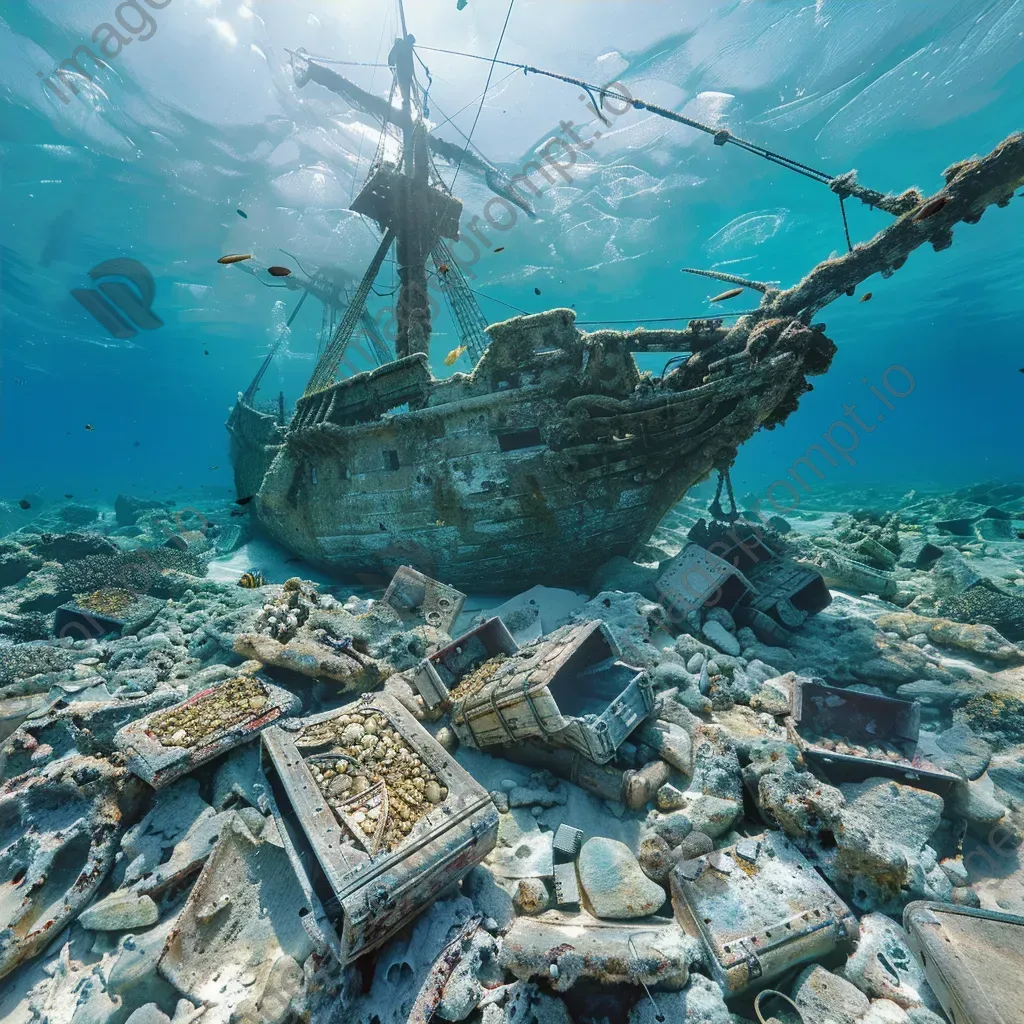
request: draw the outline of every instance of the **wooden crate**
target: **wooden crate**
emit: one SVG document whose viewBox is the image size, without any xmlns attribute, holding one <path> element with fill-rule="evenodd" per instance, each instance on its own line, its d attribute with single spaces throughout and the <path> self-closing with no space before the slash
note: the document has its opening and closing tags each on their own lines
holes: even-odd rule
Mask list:
<svg viewBox="0 0 1024 1024">
<path fill-rule="evenodd" d="M 461 681 L 451 693 L 453 728 L 463 741 L 481 748 L 533 739 L 575 748 L 597 763 L 606 763 L 629 734 L 653 711 L 654 697 L 648 674 L 620 661 L 618 647 L 603 621 L 596 620 L 563 627 L 507 656 L 491 659 Z"/>
</svg>

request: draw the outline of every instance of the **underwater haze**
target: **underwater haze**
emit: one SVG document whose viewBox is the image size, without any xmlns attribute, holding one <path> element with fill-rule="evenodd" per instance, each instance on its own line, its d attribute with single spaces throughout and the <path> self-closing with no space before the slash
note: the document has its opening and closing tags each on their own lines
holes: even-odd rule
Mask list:
<svg viewBox="0 0 1024 1024">
<path fill-rule="evenodd" d="M 379 125 L 340 97 L 294 78 L 290 50 L 325 58 L 369 93 L 388 95 L 387 52 L 400 30 L 394 5 L 348 0 L 168 0 L 117 6 L 116 0 L 7 0 L 0 12 L 2 284 L 2 498 L 75 496 L 109 502 L 118 491 L 165 497 L 177 490 L 234 496 L 224 420 L 282 330 L 289 336 L 261 386 L 260 400 L 295 402 L 312 371 L 323 310 L 310 300 L 286 329 L 301 292 L 217 263 L 222 254 L 251 253 L 264 263 L 338 268 L 355 285 L 377 246 L 380 233 L 348 208 L 364 181 L 378 146 Z M 937 191 L 948 164 L 989 150 L 1024 123 L 1024 0 L 577 0 L 518 0 L 509 18 L 500 59 L 626 87 L 631 95 L 730 131 L 831 175 L 856 168 L 859 182 L 882 192 Z M 472 139 L 481 153 L 509 176 L 537 157 L 564 121 L 589 142 L 536 201 L 537 213 L 481 246 L 470 279 L 488 320 L 572 305 L 584 330 L 602 320 L 641 324 L 753 307 L 749 293 L 719 307 L 708 303 L 725 285 L 679 273 L 682 267 L 712 268 L 787 287 L 846 244 L 837 196 L 815 181 L 642 110 L 628 110 L 603 125 L 576 86 L 497 64 Z M 784 426 L 757 434 L 742 448 L 732 478 L 738 492 L 761 492 L 854 406 L 867 421 L 883 408 L 870 390 L 895 365 L 894 389 L 908 394 L 828 474 L 827 485 L 954 488 L 970 481 L 1020 478 L 1024 204 L 1015 202 L 955 231 L 953 248 L 937 253 L 924 246 L 890 280 L 870 279 L 871 301 L 842 297 L 821 314 L 839 354 Z M 470 133 L 508 8 L 491 0 L 407 0 L 406 14 L 431 75 L 430 119 L 452 141 Z M 139 261 L 153 277 L 152 314 L 163 324 L 117 339 L 72 292 L 96 288 L 88 271 L 115 258 Z M 43 82 L 119 11 L 124 19 L 106 67 L 63 78 L 64 96 Z M 492 197 L 481 175 L 464 166 L 456 183 L 467 223 Z M 865 241 L 892 221 L 889 214 L 846 203 L 852 242 Z M 432 366 L 440 377 L 459 336 L 444 315 L 435 326 Z M 644 356 L 642 366 L 660 373 L 661 357 Z M 371 294 L 372 311 L 389 300 Z"/>
</svg>

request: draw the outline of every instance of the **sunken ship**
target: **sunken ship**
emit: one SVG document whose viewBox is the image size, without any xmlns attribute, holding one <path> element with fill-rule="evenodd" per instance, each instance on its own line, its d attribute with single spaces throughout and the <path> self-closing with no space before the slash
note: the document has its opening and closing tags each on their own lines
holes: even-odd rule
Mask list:
<svg viewBox="0 0 1024 1024">
<path fill-rule="evenodd" d="M 287 418 L 283 398 L 275 410 L 257 408 L 256 395 L 272 351 L 228 418 L 238 495 L 254 495 L 253 514 L 267 534 L 310 563 L 347 578 L 389 577 L 403 563 L 467 591 L 516 591 L 541 580 L 554 586 L 584 583 L 608 558 L 637 556 L 671 506 L 715 470 L 727 471 L 741 445 L 757 431 L 783 422 L 810 386 L 807 378 L 827 371 L 836 348 L 814 316 L 874 274 L 889 277 L 921 243 L 946 248 L 956 222 L 975 223 L 989 204 L 1006 205 L 1024 179 L 1024 136 L 1011 136 L 989 155 L 948 169 L 945 189 L 929 198 L 912 189 L 894 197 L 862 187 L 852 172 L 836 178 L 814 171 L 842 202 L 854 197 L 897 218 L 873 239 L 821 264 L 787 291 L 709 271 L 694 271 L 760 293 L 759 307 L 728 326 L 722 319 L 692 320 L 682 329 L 580 331 L 572 309 L 556 309 L 488 324 L 449 249 L 459 235 L 461 204 L 444 184 L 433 161 L 445 145 L 428 132 L 423 97 L 413 69 L 413 36 L 397 39 L 390 61 L 402 107 L 367 95 L 339 74 L 299 54 L 292 57 L 298 82 L 315 81 L 371 113 L 397 133 L 401 156 L 388 162 L 383 144 L 352 210 L 377 224 L 382 240 L 359 285 L 341 296 L 319 280 L 288 280 L 333 308 L 308 385 Z M 430 369 L 431 307 L 428 284 L 441 289 L 473 369 L 436 380 Z M 399 279 L 394 351 L 375 328 L 366 302 L 383 263 L 393 250 Z M 786 166 L 794 163 L 716 128 L 633 98 L 632 105 L 709 133 L 717 145 L 733 143 Z M 369 339 L 375 368 L 345 375 L 346 353 L 359 333 Z M 633 353 L 673 353 L 660 376 L 640 373 Z M 489 164 L 488 185 L 505 188 Z M 594 91 L 601 87 L 555 75 Z"/>
</svg>

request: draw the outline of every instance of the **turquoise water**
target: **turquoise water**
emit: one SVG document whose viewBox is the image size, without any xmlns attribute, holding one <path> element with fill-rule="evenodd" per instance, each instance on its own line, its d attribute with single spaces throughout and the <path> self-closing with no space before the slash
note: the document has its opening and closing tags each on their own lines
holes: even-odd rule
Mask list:
<svg viewBox="0 0 1024 1024">
<path fill-rule="evenodd" d="M 286 48 L 338 60 L 381 63 L 399 29 L 394 5 L 349 0 L 8 0 L 0 13 L 1 220 L 3 226 L 0 498 L 17 500 L 25 492 L 110 501 L 116 492 L 227 494 L 232 484 L 224 423 L 301 292 L 271 291 L 251 276 L 216 263 L 221 254 L 253 252 L 265 264 L 335 266 L 357 280 L 377 245 L 377 230 L 348 210 L 376 151 L 380 129 L 341 99 L 313 83 L 297 89 Z M 503 58 L 596 81 L 622 83 L 632 95 L 717 125 L 833 175 L 857 167 L 860 182 L 884 192 L 917 185 L 929 194 L 955 160 L 990 151 L 1005 136 L 1024 127 L 1023 0 L 517 1 L 500 51 Z M 635 110 L 601 125 L 581 100 L 577 87 L 497 66 L 472 142 L 510 176 L 569 121 L 589 147 L 536 202 L 538 216 L 488 234 L 492 245 L 470 269 L 487 317 L 575 305 L 580 322 L 707 316 L 719 308 L 707 302 L 726 286 L 680 274 L 680 266 L 715 267 L 787 287 L 819 261 L 846 248 L 837 199 L 827 188 L 706 136 Z M 738 492 L 761 492 L 853 405 L 872 432 L 860 431 L 851 463 L 828 469 L 828 485 L 881 483 L 951 489 L 969 480 L 1020 478 L 1024 202 L 988 211 L 978 226 L 959 225 L 949 251 L 920 250 L 888 281 L 874 278 L 869 303 L 843 297 L 819 316 L 839 347 L 831 369 L 783 428 L 761 433 L 742 449 L 733 478 Z M 164 325 L 126 339 L 113 338 L 71 294 L 106 259 L 137 259 L 153 274 L 153 311 Z M 408 0 L 406 14 L 422 46 L 491 56 L 508 8 L 491 0 Z M 420 50 L 434 80 L 428 95 L 435 124 L 454 114 L 454 125 L 469 134 L 489 62 Z M 119 13 L 137 30 L 77 97 L 60 100 L 40 80 Z M 310 299 L 294 322 L 260 397 L 294 401 L 312 370 L 321 306 Z M 492 198 L 480 175 L 462 167 L 454 191 L 464 200 L 464 229 Z M 913 378 L 913 391 L 884 409 L 868 387 L 902 366 Z M 851 236 L 864 241 L 891 221 L 887 214 L 848 202 Z M 385 67 L 337 66 L 364 89 L 385 96 L 391 76 Z M 452 373 L 443 357 L 459 343 L 445 315 L 435 324 L 434 371 Z M 435 134 L 460 144 L 462 136 L 448 123 Z M 385 265 L 378 288 L 387 292 L 394 269 Z M 889 378 L 898 391 L 907 390 L 901 370 Z"/>
</svg>

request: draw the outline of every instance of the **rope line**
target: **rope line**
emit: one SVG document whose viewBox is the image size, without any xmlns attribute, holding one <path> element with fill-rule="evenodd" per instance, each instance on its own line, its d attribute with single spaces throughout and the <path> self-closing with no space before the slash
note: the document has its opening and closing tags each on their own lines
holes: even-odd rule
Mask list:
<svg viewBox="0 0 1024 1024">
<path fill-rule="evenodd" d="M 699 320 L 719 319 L 729 317 L 739 317 L 756 314 L 757 310 L 749 310 L 745 311 L 728 313 L 702 314 L 698 316 L 687 316 L 652 318 L 636 318 L 620 320 L 606 320 L 576 321 L 576 324 L 589 326 L 607 324 L 615 325 L 620 324 L 654 323 L 661 322 L 673 322 Z"/>
<path fill-rule="evenodd" d="M 495 66 L 514 5 L 515 0 L 510 0 L 509 6 L 501 34 L 492 59 L 484 89 L 476 115 L 462 156 L 457 167 L 450 186 L 453 189 L 462 165 L 463 160 L 467 152 L 480 117 L 493 74 Z"/>
<path fill-rule="evenodd" d="M 840 193 L 839 200 L 846 241 L 848 246 L 848 250 L 852 253 L 853 249 L 845 207 L 845 197 Z"/>
</svg>

